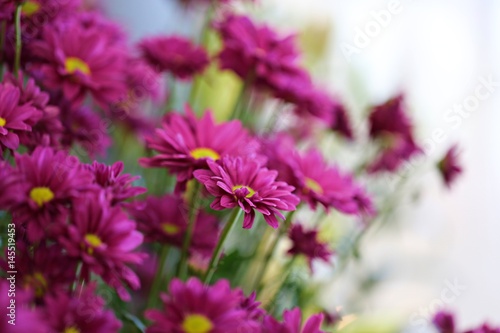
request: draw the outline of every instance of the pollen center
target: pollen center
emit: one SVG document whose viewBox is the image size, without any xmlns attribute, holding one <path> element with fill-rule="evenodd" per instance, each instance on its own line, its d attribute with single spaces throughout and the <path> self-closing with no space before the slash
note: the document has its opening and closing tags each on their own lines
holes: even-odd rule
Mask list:
<svg viewBox="0 0 500 333">
<path fill-rule="evenodd" d="M 38 2 L 34 1 L 27 1 L 23 3 L 22 6 L 21 10 L 24 15 L 29 17 L 38 12 L 40 8 L 40 4 Z"/>
<path fill-rule="evenodd" d="M 197 149 L 193 149 L 190 153 L 191 157 L 192 157 L 197 160 L 202 159 L 206 159 L 217 160 L 221 157 L 220 156 L 217 152 L 210 148 L 195 148 Z"/>
<path fill-rule="evenodd" d="M 64 328 L 66 329 L 62 332 L 65 333 L 80 333 L 80 330 L 77 328 L 73 326 L 72 327 Z"/>
<path fill-rule="evenodd" d="M 323 189 L 320 184 L 316 181 L 310 178 L 306 177 L 305 182 L 305 186 L 306 190 L 309 190 L 314 192 L 318 194 L 323 194 Z"/>
<path fill-rule="evenodd" d="M 26 277 L 26 285 L 34 288 L 36 297 L 41 297 L 44 295 L 47 288 L 47 281 L 41 273 L 37 272 L 36 272 L 32 275 L 30 275 Z"/>
<path fill-rule="evenodd" d="M 196 314 L 192 314 L 187 316 L 184 320 L 182 324 L 182 328 L 185 333 L 209 333 L 213 328 L 213 324 L 210 319 L 203 315 Z"/>
<path fill-rule="evenodd" d="M 178 234 L 180 230 L 180 227 L 174 224 L 170 223 L 166 222 L 168 223 L 164 223 L 161 225 L 162 229 L 165 233 L 165 234 L 169 235 L 169 236 Z"/>
<path fill-rule="evenodd" d="M 31 190 L 29 195 L 32 200 L 35 201 L 38 206 L 41 207 L 46 203 L 51 201 L 54 197 L 54 194 L 49 187 L 36 187 Z"/>
<path fill-rule="evenodd" d="M 6 119 L 5 119 L 1 117 L 0 118 L 0 127 L 1 127 L 5 126 L 6 122 Z"/>
<path fill-rule="evenodd" d="M 97 235 L 93 234 L 87 234 L 85 237 L 85 241 L 88 246 L 88 248 L 87 250 L 90 255 L 92 255 L 94 251 L 94 249 L 102 245 L 103 244 L 102 241 Z"/>
<path fill-rule="evenodd" d="M 68 73 L 73 74 L 78 71 L 88 76 L 91 72 L 89 67 L 88 64 L 79 58 L 75 57 L 67 57 L 65 63 L 65 68 Z"/>
<path fill-rule="evenodd" d="M 235 192 L 237 191 L 244 188 L 245 189 L 249 192 L 245 197 L 248 198 L 252 197 L 256 192 L 250 187 L 242 185 L 235 185 L 237 186 L 233 186 L 232 189 L 233 193 L 237 193 Z"/>
</svg>

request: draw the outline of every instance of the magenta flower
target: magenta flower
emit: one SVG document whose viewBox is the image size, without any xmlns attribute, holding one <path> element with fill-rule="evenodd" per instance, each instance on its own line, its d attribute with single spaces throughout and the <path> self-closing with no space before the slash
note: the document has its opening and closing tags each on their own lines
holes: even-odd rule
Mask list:
<svg viewBox="0 0 500 333">
<path fill-rule="evenodd" d="M 389 134 L 387 133 L 401 135 L 405 137 L 412 137 L 412 124 L 406 113 L 404 102 L 404 96 L 401 94 L 380 105 L 374 106 L 369 117 L 370 129 L 370 137 L 375 138 Z"/>
<path fill-rule="evenodd" d="M 170 173 L 177 175 L 178 183 L 183 184 L 191 178 L 194 170 L 207 167 L 207 161 L 215 161 L 225 156 L 243 156 L 247 155 L 255 157 L 257 146 L 250 137 L 239 121 L 230 121 L 219 124 L 215 123 L 211 112 L 207 112 L 198 121 L 190 110 L 186 109 L 186 115 L 182 116 L 173 112 L 164 117 L 161 129 L 157 129 L 154 135 L 146 140 L 148 148 L 156 150 L 160 154 L 150 158 L 141 158 L 139 162 L 143 167 L 166 167 Z"/>
<path fill-rule="evenodd" d="M 312 272 L 312 261 L 315 259 L 320 259 L 328 263 L 333 252 L 328 248 L 328 244 L 318 241 L 318 229 L 305 230 L 301 224 L 294 224 L 290 229 L 288 235 L 292 242 L 292 246 L 287 253 L 294 256 L 297 255 L 303 255 L 307 257 L 310 269 Z"/>
<path fill-rule="evenodd" d="M 94 183 L 100 187 L 105 195 L 106 199 L 113 205 L 121 203 L 131 198 L 144 193 L 148 190 L 143 187 L 136 187 L 131 184 L 136 180 L 140 178 L 140 176 L 132 176 L 129 174 L 122 174 L 124 166 L 123 162 L 119 161 L 110 166 L 95 161 L 90 165 L 84 165 L 94 176 Z"/>
<path fill-rule="evenodd" d="M 143 238 L 142 234 L 136 231 L 136 223 L 128 219 L 126 214 L 117 206 L 110 206 L 103 192 L 91 192 L 74 205 L 71 214 L 71 223 L 58 235 L 57 239 L 66 250 L 69 256 L 80 259 L 83 263 L 82 270 L 82 275 L 87 281 L 91 272 L 98 274 L 109 285 L 114 288 L 122 299 L 129 300 L 130 296 L 122 284 L 123 282 L 133 289 L 137 289 L 139 285 L 139 280 L 137 276 L 127 265 L 140 263 L 144 257 L 141 253 L 133 252 L 142 242 Z"/>
<path fill-rule="evenodd" d="M 91 284 L 76 291 L 75 296 L 70 296 L 70 294 L 61 291 L 53 295 L 45 297 L 45 303 L 44 312 L 45 320 L 48 324 L 50 328 L 49 332 L 79 332 L 108 333 L 119 332 L 122 325 L 120 321 L 115 317 L 113 311 L 105 309 L 105 300 L 95 294 L 96 284 Z"/>
<path fill-rule="evenodd" d="M 468 330 L 463 333 L 500 333 L 500 327 L 494 328 L 496 327 L 491 327 L 489 324 L 485 323 L 480 326 L 474 329 Z"/>
<path fill-rule="evenodd" d="M 354 140 L 354 135 L 352 125 L 345 106 L 338 101 L 334 101 L 334 109 L 332 118 L 330 124 L 330 129 L 339 133 L 340 135 L 349 140 Z"/>
<path fill-rule="evenodd" d="M 393 136 L 386 136 L 383 149 L 379 155 L 369 164 L 368 169 L 369 173 L 374 173 L 383 171 L 394 172 L 398 170 L 404 163 L 406 161 L 422 152 L 421 148 L 416 144 L 412 138 L 405 137 L 398 135 Z"/>
<path fill-rule="evenodd" d="M 456 332 L 455 327 L 455 321 L 454 317 L 451 313 L 443 311 L 440 311 L 434 315 L 433 322 L 433 323 L 440 333 L 454 333 Z"/>
<path fill-rule="evenodd" d="M 181 197 L 169 195 L 161 197 L 148 196 L 144 201 L 136 201 L 126 207 L 129 213 L 137 222 L 139 230 L 144 233 L 146 240 L 150 242 L 156 241 L 161 243 L 168 244 L 181 248 L 186 232 L 188 224 L 188 208 Z M 206 257 L 211 255 L 217 242 L 219 233 L 218 220 L 212 216 L 200 211 L 196 221 L 189 250 L 201 254 Z"/>
<path fill-rule="evenodd" d="M 71 14 L 78 10 L 81 4 L 81 0 L 67 0 L 63 1 L 59 0 L 28 0 L 23 2 L 22 9 L 22 15 L 24 20 L 30 23 L 30 25 L 40 25 L 41 21 L 47 20 L 47 16 L 51 15 L 50 16 L 53 21 L 55 19 L 59 16 L 67 14 Z"/>
<path fill-rule="evenodd" d="M 458 146 L 454 145 L 448 150 L 443 158 L 439 161 L 438 165 L 438 169 L 448 189 L 456 179 L 462 172 L 462 169 L 458 160 Z"/>
<path fill-rule="evenodd" d="M 285 216 L 280 211 L 292 211 L 296 209 L 296 205 L 300 202 L 299 198 L 292 194 L 294 187 L 280 181 L 275 181 L 278 175 L 277 171 L 266 169 L 257 160 L 227 157 L 222 159 L 220 164 L 213 161 L 208 161 L 209 170 L 195 170 L 194 177 L 203 184 L 211 195 L 216 196 L 211 205 L 212 209 L 219 210 L 240 208 L 245 212 L 243 226 L 247 229 L 252 227 L 255 217 L 255 211 L 260 212 L 269 225 L 274 228 L 278 228 L 278 222 L 276 215 L 285 220 Z"/>
<path fill-rule="evenodd" d="M 110 104 L 118 101 L 126 92 L 124 74 L 126 55 L 122 46 L 111 42 L 105 32 L 94 27 L 84 28 L 79 20 L 75 19 L 58 23 L 44 28 L 41 40 L 34 41 L 31 45 L 31 50 L 39 61 L 32 64 L 32 69 L 46 88 L 55 91 L 62 90 L 65 99 L 69 101 L 75 106 L 80 106 L 88 92 L 96 103 L 104 109 L 108 108 Z"/>
<path fill-rule="evenodd" d="M 0 159 L 3 154 L 4 149 L 16 150 L 19 146 L 20 140 L 18 134 L 25 132 L 31 131 L 31 127 L 42 115 L 41 113 L 29 104 L 21 103 L 21 92 L 18 88 L 9 83 L 0 84 Z"/>
<path fill-rule="evenodd" d="M 206 286 L 196 278 L 192 278 L 185 282 L 175 279 L 169 285 L 169 295 L 162 295 L 164 310 L 146 310 L 146 318 L 153 321 L 153 325 L 147 329 L 147 333 L 161 333 L 165 332 L 178 333 L 219 333 L 236 332 L 243 327 L 247 328 L 246 310 L 240 308 L 241 296 L 239 291 L 232 291 L 228 280 L 220 280 L 211 286 Z M 244 331 L 250 333 L 257 333 L 261 331 L 257 327 L 252 330 Z"/>
<path fill-rule="evenodd" d="M 0 187 L 2 190 L 0 193 L 0 210 L 5 210 L 9 209 L 14 205 L 19 203 L 23 201 L 22 186 L 20 183 L 22 183 L 22 175 L 18 171 L 11 167 L 8 163 L 4 161 L 0 161 Z"/>
<path fill-rule="evenodd" d="M 280 323 L 270 316 L 267 316 L 264 321 L 262 329 L 262 333 L 326 333 L 320 330 L 323 319 L 323 314 L 317 314 L 310 317 L 305 323 L 303 327 L 300 326 L 302 321 L 301 316 L 301 312 L 299 308 L 296 308 L 292 310 L 285 310 L 283 314 L 283 321 L 284 322 Z"/>
<path fill-rule="evenodd" d="M 20 94 L 19 105 L 29 104 L 36 109 L 41 112 L 43 112 L 47 106 L 50 98 L 49 94 L 43 91 L 36 85 L 35 81 L 32 77 L 28 77 L 25 85 L 23 78 L 23 73 L 20 71 L 17 78 L 10 72 L 5 74 L 4 81 L 9 83 L 20 89 Z M 31 126 L 35 123 L 34 119 L 29 119 L 32 121 Z"/>
<path fill-rule="evenodd" d="M 0 20 L 9 20 L 12 18 L 15 8 L 15 1 L 13 0 L 0 0 Z"/>
<path fill-rule="evenodd" d="M 15 159 L 18 172 L 22 175 L 23 179 L 21 184 L 22 188 L 23 200 L 12 207 L 13 220 L 18 226 L 23 225 L 27 230 L 28 239 L 33 242 L 39 241 L 43 237 L 51 234 L 51 228 L 63 224 L 67 215 L 67 207 L 85 191 L 91 187 L 92 177 L 90 172 L 83 170 L 78 159 L 61 151 L 57 152 L 50 148 L 39 147 L 30 155 L 16 155 Z"/>
<path fill-rule="evenodd" d="M 200 73 L 206 68 L 209 63 L 208 53 L 200 46 L 197 46 L 187 39 L 177 36 L 159 36 L 147 38 L 141 41 L 139 45 L 144 58 L 148 61 L 151 66 L 159 71 L 164 71 L 169 72 L 178 78 L 183 79 L 188 79 L 196 74 Z"/>
</svg>

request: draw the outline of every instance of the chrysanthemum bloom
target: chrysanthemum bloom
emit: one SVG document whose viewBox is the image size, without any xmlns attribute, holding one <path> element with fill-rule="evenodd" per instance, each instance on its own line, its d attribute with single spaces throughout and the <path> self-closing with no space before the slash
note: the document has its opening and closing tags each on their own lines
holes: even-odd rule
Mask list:
<svg viewBox="0 0 500 333">
<path fill-rule="evenodd" d="M 369 173 L 374 173 L 383 171 L 394 172 L 398 170 L 404 163 L 422 152 L 422 150 L 415 142 L 412 138 L 399 135 L 395 135 L 393 136 L 386 136 L 386 140 L 383 141 L 382 146 L 383 144 L 382 150 L 378 156 L 369 164 L 368 169 Z"/>
<path fill-rule="evenodd" d="M 407 137 L 412 135 L 412 129 L 413 127 L 411 121 L 406 113 L 404 102 L 404 95 L 399 95 L 380 105 L 374 106 L 369 117 L 370 131 L 370 136 L 373 138 L 377 138 L 385 135 L 389 133 L 392 134 L 398 134 Z"/>
<path fill-rule="evenodd" d="M 454 145 L 449 149 L 445 155 L 438 164 L 438 169 L 447 187 L 450 187 L 457 177 L 462 173 L 462 169 L 459 163 L 458 158 L 458 146 Z"/>
<path fill-rule="evenodd" d="M 315 259 L 320 259 L 328 263 L 333 253 L 328 247 L 328 244 L 319 241 L 318 236 L 318 229 L 305 230 L 301 224 L 294 224 L 290 229 L 288 235 L 292 242 L 292 246 L 287 253 L 294 256 L 297 255 L 302 255 L 306 256 L 311 270 L 312 272 L 312 261 Z"/>
<path fill-rule="evenodd" d="M 273 317 L 269 316 L 265 318 L 262 329 L 262 333 L 326 333 L 320 330 L 323 319 L 323 314 L 317 314 L 310 317 L 305 323 L 303 327 L 301 326 L 302 320 L 302 316 L 301 312 L 299 308 L 296 308 L 292 310 L 285 310 L 283 314 L 283 322 L 281 323 L 277 322 Z"/>
<path fill-rule="evenodd" d="M 131 185 L 134 181 L 140 178 L 140 176 L 133 176 L 129 174 L 122 174 L 124 167 L 123 162 L 119 161 L 110 166 L 95 161 L 90 165 L 84 166 L 94 174 L 94 183 L 100 187 L 105 194 L 107 200 L 113 205 L 117 204 L 144 193 L 148 190 L 143 187 L 138 187 Z"/>
<path fill-rule="evenodd" d="M 463 333 L 500 333 L 500 327 L 491 327 L 489 324 L 485 323 L 480 326 L 474 329 L 468 330 Z"/>
<path fill-rule="evenodd" d="M 159 242 L 165 244 L 170 244 L 177 247 L 182 247 L 188 224 L 188 209 L 186 204 L 180 197 L 171 195 L 166 195 L 162 197 L 157 197 L 149 196 L 143 201 L 136 201 L 126 207 L 128 211 L 138 224 L 138 229 L 143 232 L 147 241 L 152 242 Z M 211 255 L 218 239 L 219 230 L 217 218 L 200 211 L 196 221 L 189 250 L 191 253 L 195 252 L 201 254 L 206 257 Z"/>
<path fill-rule="evenodd" d="M 298 65 L 298 52 L 295 45 L 294 36 L 290 36 L 283 38 L 278 36 L 273 30 L 266 26 L 256 26 L 247 16 L 227 15 L 223 21 L 216 24 L 216 29 L 220 32 L 224 45 L 219 57 L 221 68 L 233 71 L 244 80 L 250 80 L 256 87 L 271 89 L 276 86 L 280 86 L 290 81 L 290 73 L 294 73 Z"/>
<path fill-rule="evenodd" d="M 139 286 L 139 280 L 137 276 L 127 265 L 140 263 L 144 257 L 141 253 L 133 252 L 142 243 L 143 237 L 141 233 L 137 231 L 135 222 L 130 221 L 119 206 L 110 206 L 109 202 L 105 199 L 105 195 L 96 191 L 90 193 L 78 201 L 73 207 L 71 214 L 71 222 L 57 238 L 70 257 L 78 258 L 83 261 L 82 272 L 84 279 L 88 280 L 91 272 L 101 276 L 106 283 L 115 289 L 122 299 L 127 300 L 131 298 L 121 282 L 136 290 Z"/>
<path fill-rule="evenodd" d="M 91 27 L 86 29 L 76 19 L 44 27 L 41 40 L 34 41 L 29 48 L 37 59 L 32 65 L 32 71 L 36 73 L 39 80 L 47 89 L 57 91 L 62 90 L 65 99 L 69 101 L 75 106 L 79 106 L 83 101 L 86 95 L 90 93 L 96 103 L 104 109 L 108 108 L 110 104 L 118 101 L 120 97 L 124 95 L 126 88 L 124 82 L 124 71 L 126 60 L 126 54 L 124 48 L 109 41 L 105 32 Z"/>
<path fill-rule="evenodd" d="M 15 1 L 13 0 L 0 0 L 0 20 L 7 20 L 11 19 L 15 9 Z"/>
<path fill-rule="evenodd" d="M 16 150 L 19 146 L 20 140 L 18 134 L 24 131 L 31 131 L 31 125 L 40 119 L 41 113 L 29 104 L 25 104 L 21 103 L 21 92 L 18 88 L 9 83 L 0 84 L 0 158 L 2 157 L 4 149 Z"/>
<path fill-rule="evenodd" d="M 36 24 L 40 25 L 40 20 L 46 22 L 48 16 L 50 15 L 51 19 L 54 20 L 60 15 L 70 14 L 74 12 L 79 8 L 81 4 L 81 0 L 63 0 L 65 1 L 57 0 L 25 0 L 22 5 L 22 12 L 23 20 L 28 22 L 32 25 Z"/>
<path fill-rule="evenodd" d="M 24 81 L 25 76 L 20 70 L 18 77 L 16 77 L 10 72 L 5 74 L 4 78 L 4 82 L 7 82 L 19 88 L 20 92 L 19 105 L 29 104 L 36 109 L 41 112 L 43 112 L 47 106 L 50 98 L 49 94 L 43 91 L 36 85 L 35 81 L 32 77 L 28 77 L 25 84 Z M 33 123 L 30 125 L 34 125 L 34 121 Z"/>
<path fill-rule="evenodd" d="M 55 152 L 52 148 L 38 147 L 31 155 L 16 155 L 15 159 L 18 171 L 23 177 L 22 183 L 23 187 L 23 200 L 12 208 L 13 220 L 16 224 L 25 226 L 29 240 L 35 242 L 51 232 L 50 228 L 64 222 L 68 206 L 85 191 L 90 188 L 92 180 L 92 174 L 82 168 L 78 159 L 62 151 Z"/>
<path fill-rule="evenodd" d="M 157 129 L 154 135 L 147 139 L 147 147 L 160 153 L 152 158 L 141 158 L 139 162 L 143 167 L 166 167 L 170 173 L 176 174 L 178 183 L 183 184 L 192 177 L 192 172 L 197 169 L 207 168 L 207 161 L 215 161 L 224 156 L 254 156 L 257 146 L 238 120 L 216 124 L 210 111 L 204 113 L 203 117 L 198 121 L 188 107 L 185 116 L 174 113 L 170 113 L 164 117 L 161 129 Z"/>
<path fill-rule="evenodd" d="M 159 71 L 164 71 L 169 72 L 178 78 L 183 79 L 188 79 L 196 74 L 200 73 L 206 68 L 209 63 L 208 55 L 203 47 L 194 45 L 190 40 L 177 36 L 159 36 L 147 38 L 141 41 L 139 46 L 145 59 L 149 62 L 151 66 Z"/>
<path fill-rule="evenodd" d="M 8 210 L 14 205 L 22 201 L 23 199 L 22 188 L 23 190 L 22 181 L 22 175 L 13 168 L 8 163 L 4 161 L 0 161 L 0 187 L 2 190 L 0 193 L 0 210 Z"/>
<path fill-rule="evenodd" d="M 211 160 L 207 161 L 210 170 L 195 170 L 194 177 L 203 184 L 211 195 L 216 196 L 210 207 L 215 210 L 234 209 L 241 208 L 244 212 L 243 228 L 251 228 L 255 218 L 255 211 L 261 212 L 266 222 L 273 228 L 277 228 L 279 224 L 276 215 L 284 220 L 285 218 L 281 211 L 293 211 L 301 200 L 296 196 L 292 194 L 294 187 L 277 180 L 278 172 L 264 167 L 257 161 L 250 159 L 225 157 L 218 163 Z"/>
<path fill-rule="evenodd" d="M 146 311 L 146 318 L 153 321 L 153 325 L 147 329 L 147 333 L 161 333 L 165 332 L 180 333 L 216 333 L 239 332 L 239 329 L 246 327 L 246 311 L 239 306 L 241 299 L 239 292 L 231 290 L 228 280 L 220 280 L 211 286 L 206 286 L 196 278 L 190 278 L 187 282 L 183 282 L 177 279 L 172 280 L 169 287 L 169 295 L 162 295 L 164 310 L 150 310 Z M 246 333 L 261 332 L 257 327 L 256 329 L 243 331 Z"/>
<path fill-rule="evenodd" d="M 338 133 L 345 138 L 349 140 L 354 140 L 354 135 L 352 125 L 346 109 L 344 105 L 340 101 L 335 101 L 334 106 L 333 115 L 330 124 L 330 129 Z"/>
<path fill-rule="evenodd" d="M 451 313 L 443 311 L 441 311 L 436 314 L 435 314 L 433 319 L 433 323 L 440 333 L 455 333 L 455 321 L 454 317 Z"/>
<path fill-rule="evenodd" d="M 108 333 L 119 332 L 122 325 L 120 321 L 115 317 L 113 311 L 105 309 L 105 300 L 95 294 L 95 284 L 91 284 L 83 288 L 76 290 L 75 294 L 71 295 L 66 292 L 60 291 L 56 294 L 45 297 L 45 303 L 44 312 L 45 320 L 50 328 L 49 332 L 55 332 L 74 333 L 79 332 Z"/>
</svg>

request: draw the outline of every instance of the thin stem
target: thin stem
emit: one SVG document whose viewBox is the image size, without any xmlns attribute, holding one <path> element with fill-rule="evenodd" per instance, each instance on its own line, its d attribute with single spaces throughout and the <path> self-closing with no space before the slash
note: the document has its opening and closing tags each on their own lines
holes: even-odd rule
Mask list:
<svg viewBox="0 0 500 333">
<path fill-rule="evenodd" d="M 206 273 L 204 277 L 203 282 L 206 284 L 210 283 L 210 281 L 214 274 L 216 270 L 225 241 L 233 226 L 239 218 L 243 213 L 243 211 L 239 208 L 235 208 L 232 212 L 228 222 L 226 224 L 222 232 L 217 245 L 213 253 Z"/>
<path fill-rule="evenodd" d="M 21 55 L 22 50 L 21 31 L 21 23 L 22 3 L 18 4 L 18 5 L 16 9 L 15 18 L 15 29 L 16 39 L 15 54 L 14 73 L 16 77 L 17 78 L 19 74 Z"/>
<path fill-rule="evenodd" d="M 163 245 L 161 250 L 160 257 L 157 264 L 157 269 L 153 284 L 150 291 L 148 300 L 147 305 L 148 308 L 154 308 L 158 299 L 159 291 L 160 293 L 161 284 L 163 277 L 167 259 L 170 248 L 171 247 L 167 245 Z"/>
<path fill-rule="evenodd" d="M 285 276 L 281 281 L 277 290 L 273 296 L 271 300 L 266 306 L 270 313 L 274 312 L 278 298 L 282 291 L 286 281 L 289 279 L 292 269 L 296 261 L 297 256 L 293 256 L 285 266 L 284 270 L 283 271 L 285 272 Z"/>
<path fill-rule="evenodd" d="M 200 191 L 200 183 L 195 182 L 192 190 L 191 197 L 189 202 L 190 206 L 188 218 L 188 224 L 185 237 L 184 237 L 180 260 L 178 265 L 177 276 L 184 280 L 186 279 L 188 271 L 188 265 L 189 249 L 198 214 L 198 202 Z"/>
</svg>

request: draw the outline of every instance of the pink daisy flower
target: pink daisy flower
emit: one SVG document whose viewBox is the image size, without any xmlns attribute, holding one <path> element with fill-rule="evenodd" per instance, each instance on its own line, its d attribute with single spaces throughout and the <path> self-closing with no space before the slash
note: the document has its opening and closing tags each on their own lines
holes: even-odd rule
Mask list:
<svg viewBox="0 0 500 333">
<path fill-rule="evenodd" d="M 67 207 L 85 191 L 90 188 L 92 180 L 92 174 L 82 168 L 78 159 L 61 151 L 57 152 L 50 148 L 39 147 L 30 155 L 16 155 L 15 159 L 18 172 L 23 176 L 22 185 L 23 200 L 12 208 L 13 220 L 16 224 L 25 226 L 28 237 L 32 243 L 38 241 L 43 237 L 51 234 L 51 228 L 63 223 L 67 215 Z"/>
<path fill-rule="evenodd" d="M 140 286 L 138 276 L 126 265 L 140 263 L 144 257 L 141 253 L 133 252 L 142 242 L 143 238 L 142 234 L 136 231 L 136 223 L 130 220 L 120 207 L 109 205 L 104 193 L 95 191 L 79 199 L 78 204 L 74 205 L 71 214 L 71 224 L 67 225 L 64 231 L 59 234 L 57 238 L 60 243 L 66 250 L 69 256 L 80 259 L 83 263 L 82 274 L 85 280 L 89 280 L 91 271 L 100 276 L 106 283 L 115 289 L 122 299 L 129 300 L 130 296 L 123 286 L 122 281 L 134 290 Z"/>
<path fill-rule="evenodd" d="M 262 333 L 326 333 L 320 330 L 323 319 L 323 314 L 317 314 L 310 317 L 305 323 L 303 327 L 301 325 L 302 320 L 302 316 L 301 312 L 299 308 L 296 308 L 292 310 L 285 310 L 283 314 L 283 321 L 284 322 L 280 323 L 270 316 L 266 317 L 264 321 L 262 329 Z"/>
<path fill-rule="evenodd" d="M 206 68 L 209 63 L 208 55 L 203 47 L 194 45 L 190 40 L 177 36 L 160 36 L 143 39 L 138 46 L 142 52 L 144 59 L 148 61 L 151 66 L 159 71 L 164 71 L 169 72 L 178 78 L 183 79 L 188 79 L 196 74 L 200 73 Z"/>
<path fill-rule="evenodd" d="M 31 126 L 43 116 L 37 109 L 28 104 L 21 103 L 21 91 L 16 87 L 9 83 L 0 84 L 0 158 L 2 157 L 4 149 L 16 150 L 19 146 L 20 140 L 18 135 L 23 132 L 28 132 L 32 130 Z"/>
<path fill-rule="evenodd" d="M 412 128 L 413 126 L 409 118 L 406 113 L 404 102 L 404 96 L 401 94 L 380 105 L 374 106 L 369 117 L 370 129 L 370 137 L 375 138 L 386 135 L 387 133 L 394 134 L 398 134 L 407 137 L 412 137 Z"/>
<path fill-rule="evenodd" d="M 61 89 L 65 98 L 75 106 L 79 106 L 89 92 L 96 103 L 105 110 L 111 104 L 116 102 L 125 94 L 126 88 L 124 82 L 124 72 L 126 60 L 125 46 L 114 44 L 110 41 L 106 33 L 94 27 L 84 28 L 78 20 L 70 20 L 44 28 L 41 40 L 34 41 L 31 45 L 30 49 L 39 61 L 32 64 L 32 69 L 46 88 L 56 91 Z"/>
<path fill-rule="evenodd" d="M 176 279 L 172 280 L 169 287 L 169 295 L 162 295 L 164 310 L 146 310 L 146 318 L 153 321 L 153 325 L 147 329 L 147 333 L 161 333 L 165 332 L 178 333 L 219 333 L 236 332 L 243 327 L 247 328 L 246 311 L 240 307 L 241 295 L 238 291 L 231 290 L 229 282 L 225 280 L 220 280 L 211 286 L 206 286 L 196 278 L 190 278 L 186 283 Z M 243 331 L 247 333 L 260 332 L 260 328 L 256 327 L 252 329 Z"/>
<path fill-rule="evenodd" d="M 210 170 L 195 170 L 194 177 L 203 184 L 211 195 L 216 196 L 210 207 L 217 210 L 240 208 L 245 212 L 244 217 L 243 228 L 251 228 L 255 218 L 255 210 L 263 215 L 266 222 L 273 228 L 278 228 L 277 216 L 284 220 L 285 218 L 281 211 L 294 211 L 300 199 L 291 193 L 295 189 L 284 182 L 277 181 L 278 172 L 264 167 L 257 161 L 251 159 L 235 158 L 226 157 L 221 160 L 220 164 L 211 160 L 207 161 Z"/>
<path fill-rule="evenodd" d="M 181 197 L 169 195 L 161 197 L 148 196 L 144 201 L 136 201 L 126 207 L 131 216 L 137 221 L 139 230 L 144 233 L 145 237 L 148 242 L 158 242 L 175 246 L 181 248 L 183 243 L 188 224 L 188 208 Z M 198 215 L 192 237 L 190 248 L 190 252 L 194 252 L 201 254 L 205 257 L 209 257 L 212 253 L 218 240 L 219 228 L 217 218 L 201 211 Z"/>
<path fill-rule="evenodd" d="M 199 121 L 187 107 L 185 116 L 174 113 L 170 113 L 164 117 L 161 129 L 157 129 L 152 137 L 147 138 L 147 147 L 160 153 L 152 158 L 140 158 L 139 163 L 145 167 L 166 167 L 170 173 L 177 175 L 177 179 L 180 186 L 190 179 L 194 170 L 207 167 L 207 161 L 215 161 L 225 156 L 254 156 L 258 146 L 250 137 L 239 121 L 232 121 L 216 124 L 211 111 L 205 113 Z"/>
<path fill-rule="evenodd" d="M 448 150 L 443 158 L 439 161 L 438 165 L 438 169 L 448 189 L 456 179 L 462 172 L 462 169 L 458 160 L 458 146 L 454 145 Z"/>
<path fill-rule="evenodd" d="M 328 247 L 328 244 L 318 241 L 318 229 L 305 230 L 301 224 L 294 224 L 290 229 L 288 235 L 292 242 L 292 246 L 287 253 L 294 256 L 297 255 L 303 255 L 307 257 L 310 269 L 312 272 L 312 261 L 315 259 L 320 259 L 328 263 L 333 253 Z"/>
<path fill-rule="evenodd" d="M 69 333 L 77 332 L 108 333 L 119 332 L 122 325 L 113 312 L 113 311 L 104 309 L 106 304 L 104 299 L 95 294 L 96 284 L 91 284 L 76 291 L 77 296 L 73 296 L 65 292 L 61 291 L 55 294 L 45 297 L 45 301 L 44 314 L 45 320 L 50 328 L 50 332 L 65 332 Z"/>
</svg>

